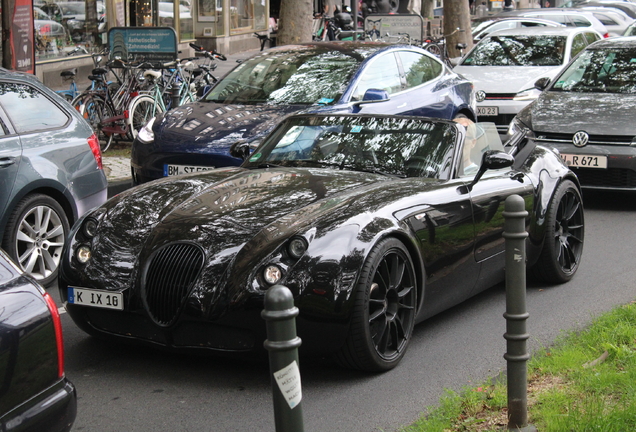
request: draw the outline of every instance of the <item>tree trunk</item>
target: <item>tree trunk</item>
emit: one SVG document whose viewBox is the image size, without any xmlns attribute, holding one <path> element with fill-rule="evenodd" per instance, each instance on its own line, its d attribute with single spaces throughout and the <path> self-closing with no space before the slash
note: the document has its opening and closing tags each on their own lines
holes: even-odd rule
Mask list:
<svg viewBox="0 0 636 432">
<path fill-rule="evenodd" d="M 456 47 L 457 43 L 465 43 L 469 50 L 473 45 L 471 27 L 469 4 L 468 0 L 444 0 L 444 12 L 443 23 L 444 35 L 447 35 L 445 41 L 449 57 L 451 58 L 460 56 L 460 52 Z"/>
<path fill-rule="evenodd" d="M 312 38 L 313 6 L 312 0 L 281 0 L 280 11 L 280 18 L 278 24 L 277 45 L 296 44 L 306 42 L 311 42 Z"/>
</svg>

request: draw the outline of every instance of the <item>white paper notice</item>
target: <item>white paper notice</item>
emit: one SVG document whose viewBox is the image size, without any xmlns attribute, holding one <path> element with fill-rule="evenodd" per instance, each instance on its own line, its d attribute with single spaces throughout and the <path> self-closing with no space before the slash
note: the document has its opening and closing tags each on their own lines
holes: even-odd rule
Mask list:
<svg viewBox="0 0 636 432">
<path fill-rule="evenodd" d="M 286 367 L 278 371 L 274 372 L 274 377 L 282 394 L 290 407 L 292 409 L 300 403 L 302 399 L 301 382 L 299 368 L 297 363 L 295 360 Z"/>
</svg>

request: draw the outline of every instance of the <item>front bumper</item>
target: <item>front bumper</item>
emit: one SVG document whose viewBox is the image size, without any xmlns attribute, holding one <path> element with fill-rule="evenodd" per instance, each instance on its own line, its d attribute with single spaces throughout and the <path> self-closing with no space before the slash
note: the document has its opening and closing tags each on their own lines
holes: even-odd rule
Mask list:
<svg viewBox="0 0 636 432">
<path fill-rule="evenodd" d="M 567 154 L 581 156 L 603 156 L 607 157 L 607 168 L 598 168 L 570 167 L 577 175 L 583 188 L 590 189 L 636 191 L 636 147 L 631 145 L 627 146 L 621 145 L 587 145 L 583 147 L 576 147 L 571 144 L 559 143 L 539 140 L 542 145 L 546 145 L 556 149 L 562 154 Z"/>
<path fill-rule="evenodd" d="M 507 133 L 509 125 L 512 120 L 520 110 L 526 107 L 526 106 L 533 101 L 516 101 L 511 99 L 488 99 L 481 102 L 477 103 L 478 122 L 494 122 L 499 133 L 503 134 Z M 496 108 L 498 112 L 497 116 L 492 114 L 492 108 Z"/>
</svg>

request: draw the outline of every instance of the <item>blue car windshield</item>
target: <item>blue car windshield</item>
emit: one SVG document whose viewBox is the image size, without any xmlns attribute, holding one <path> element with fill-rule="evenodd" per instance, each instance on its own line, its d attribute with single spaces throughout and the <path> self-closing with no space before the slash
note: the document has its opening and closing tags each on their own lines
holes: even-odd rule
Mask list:
<svg viewBox="0 0 636 432">
<path fill-rule="evenodd" d="M 473 51 L 461 63 L 465 66 L 558 66 L 563 64 L 566 42 L 566 36 L 548 35 L 504 35 L 498 36 L 494 35 L 480 41 Z"/>
<path fill-rule="evenodd" d="M 330 50 L 295 47 L 293 51 L 269 51 L 242 63 L 219 82 L 206 97 L 207 101 L 223 103 L 258 104 L 301 104 L 305 105 L 322 104 L 327 105 L 337 102 L 362 60 L 360 56 L 352 56 L 336 50 Z"/>
<path fill-rule="evenodd" d="M 593 49 L 585 50 L 558 78 L 550 90 L 554 91 L 632 94 L 636 94 L 636 49 L 632 48 L 611 49 L 605 48 L 603 49 Z"/>
<path fill-rule="evenodd" d="M 401 118 L 340 116 L 326 116 L 304 117 L 288 119 L 255 152 L 242 166 L 247 167 L 279 166 L 308 167 L 319 167 L 379 173 L 399 177 L 422 177 L 446 179 L 450 176 L 458 133 L 456 126 L 448 122 Z"/>
</svg>

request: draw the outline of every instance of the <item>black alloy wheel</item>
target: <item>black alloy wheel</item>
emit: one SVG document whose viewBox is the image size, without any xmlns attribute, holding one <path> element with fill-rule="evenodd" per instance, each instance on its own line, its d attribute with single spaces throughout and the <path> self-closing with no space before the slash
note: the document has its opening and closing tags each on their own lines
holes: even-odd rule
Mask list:
<svg viewBox="0 0 636 432">
<path fill-rule="evenodd" d="M 395 367 L 404 356 L 413 331 L 417 301 L 416 278 L 413 263 L 404 244 L 395 238 L 387 238 L 378 243 L 370 253 L 362 269 L 356 292 L 355 302 L 352 314 L 349 333 L 345 345 L 336 356 L 336 360 L 345 367 L 376 372 L 389 370 Z"/>
<path fill-rule="evenodd" d="M 531 270 L 531 274 L 538 279 L 548 283 L 565 283 L 573 277 L 579 267 L 584 243 L 584 218 L 582 198 L 579 190 L 571 180 L 564 180 L 556 190 L 549 205 L 546 220 L 546 229 L 543 249 L 538 261 Z"/>
</svg>

